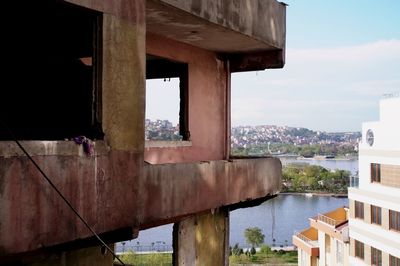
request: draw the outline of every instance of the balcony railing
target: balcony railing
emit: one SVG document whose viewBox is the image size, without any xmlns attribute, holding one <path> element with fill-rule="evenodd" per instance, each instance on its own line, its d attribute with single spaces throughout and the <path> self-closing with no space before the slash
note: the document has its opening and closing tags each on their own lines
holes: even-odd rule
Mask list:
<svg viewBox="0 0 400 266">
<path fill-rule="evenodd" d="M 333 226 L 336 226 L 346 221 L 344 220 L 337 220 L 329 217 L 322 214 L 318 214 L 317 219 L 318 220 Z"/>
<path fill-rule="evenodd" d="M 304 235 L 300 232 L 295 232 L 295 236 L 297 237 L 308 244 L 315 247 L 319 246 L 317 244 L 317 240 L 312 240 Z"/>
</svg>

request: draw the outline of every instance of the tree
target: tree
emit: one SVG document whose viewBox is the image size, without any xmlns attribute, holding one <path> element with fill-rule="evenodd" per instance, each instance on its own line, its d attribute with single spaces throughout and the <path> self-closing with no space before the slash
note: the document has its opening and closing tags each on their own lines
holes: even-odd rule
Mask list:
<svg viewBox="0 0 400 266">
<path fill-rule="evenodd" d="M 256 227 L 250 227 L 246 229 L 244 233 L 246 240 L 246 242 L 252 246 L 253 248 L 258 246 L 262 244 L 264 241 L 265 235 L 263 234 L 262 233 L 260 228 Z"/>
<path fill-rule="evenodd" d="M 239 244 L 237 242 L 232 249 L 232 253 L 233 255 L 240 256 L 242 253 L 243 255 L 243 249 L 239 248 Z"/>
</svg>

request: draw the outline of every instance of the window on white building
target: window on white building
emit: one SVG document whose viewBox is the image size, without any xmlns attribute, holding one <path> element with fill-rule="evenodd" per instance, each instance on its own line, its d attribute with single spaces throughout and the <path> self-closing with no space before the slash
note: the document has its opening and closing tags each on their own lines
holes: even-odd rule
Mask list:
<svg viewBox="0 0 400 266">
<path fill-rule="evenodd" d="M 376 224 L 381 225 L 381 208 L 373 205 L 371 205 L 371 223 L 372 223 Z"/>
<path fill-rule="evenodd" d="M 375 182 L 380 183 L 381 181 L 381 169 L 380 164 L 372 163 L 371 164 L 371 182 Z"/>
<path fill-rule="evenodd" d="M 390 255 L 389 258 L 389 265 L 392 266 L 400 266 L 400 258 L 398 258 L 394 256 Z"/>
<path fill-rule="evenodd" d="M 379 250 L 375 248 L 371 247 L 371 265 L 374 266 L 382 266 L 382 254 L 381 250 Z"/>
<path fill-rule="evenodd" d="M 355 201 L 355 218 L 364 219 L 364 206 L 363 202 Z"/>
<path fill-rule="evenodd" d="M 359 241 L 355 240 L 355 256 L 363 260 L 364 260 L 364 243 L 363 243 Z"/>
<path fill-rule="evenodd" d="M 389 212 L 389 226 L 390 230 L 400 231 L 400 212 L 395 211 L 391 210 Z"/>
</svg>

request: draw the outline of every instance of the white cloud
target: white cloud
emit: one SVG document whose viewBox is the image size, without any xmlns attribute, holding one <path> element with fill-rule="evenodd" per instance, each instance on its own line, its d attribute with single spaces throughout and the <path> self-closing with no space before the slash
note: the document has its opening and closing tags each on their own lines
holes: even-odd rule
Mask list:
<svg viewBox="0 0 400 266">
<path fill-rule="evenodd" d="M 342 64 L 347 61 L 358 62 L 376 62 L 374 61 L 395 57 L 400 58 L 400 40 L 392 39 L 394 40 L 386 40 L 355 46 L 343 47 L 311 49 L 287 49 L 288 59 L 293 61 L 300 62 L 304 60 L 315 62 L 336 62 Z"/>
<path fill-rule="evenodd" d="M 356 46 L 318 49 L 287 49 L 286 68 L 279 70 L 268 70 L 256 73 L 235 74 L 232 79 L 232 124 L 269 124 L 273 123 L 301 126 L 300 122 L 314 129 L 331 130 L 347 130 L 360 128 L 362 122 L 376 119 L 378 111 L 377 106 L 380 96 L 384 93 L 400 90 L 400 80 L 398 75 L 400 68 L 400 40 L 388 40 Z"/>
</svg>

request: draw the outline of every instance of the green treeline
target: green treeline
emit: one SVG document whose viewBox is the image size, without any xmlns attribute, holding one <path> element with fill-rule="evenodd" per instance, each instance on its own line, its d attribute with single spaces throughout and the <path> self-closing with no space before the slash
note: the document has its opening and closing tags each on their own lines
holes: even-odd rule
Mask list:
<svg viewBox="0 0 400 266">
<path fill-rule="evenodd" d="M 347 188 L 351 172 L 344 170 L 340 170 L 330 171 L 323 167 L 314 165 L 302 164 L 290 164 L 283 167 L 282 174 L 283 185 L 282 192 L 319 192 L 342 193 L 347 193 Z"/>
<path fill-rule="evenodd" d="M 270 153 L 287 154 L 294 154 L 305 157 L 313 157 L 316 155 L 350 156 L 356 156 L 358 152 L 354 150 L 354 146 L 345 144 L 340 145 L 334 144 L 326 144 L 298 145 L 282 143 L 270 143 L 270 149 L 268 150 L 268 144 L 254 144 L 249 146 L 245 148 L 241 147 L 237 147 L 232 149 L 232 155 L 237 156 L 265 155 Z"/>
</svg>

